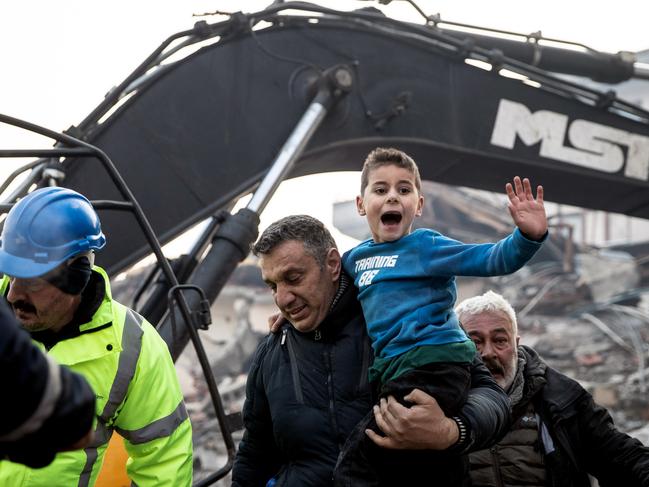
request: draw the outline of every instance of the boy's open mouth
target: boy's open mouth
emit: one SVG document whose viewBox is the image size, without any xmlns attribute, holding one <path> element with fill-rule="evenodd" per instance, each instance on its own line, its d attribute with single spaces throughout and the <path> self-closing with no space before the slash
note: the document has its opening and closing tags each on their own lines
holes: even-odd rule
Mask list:
<svg viewBox="0 0 649 487">
<path fill-rule="evenodd" d="M 397 224 L 402 220 L 402 215 L 398 212 L 387 212 L 381 215 L 381 222 L 386 225 Z"/>
</svg>

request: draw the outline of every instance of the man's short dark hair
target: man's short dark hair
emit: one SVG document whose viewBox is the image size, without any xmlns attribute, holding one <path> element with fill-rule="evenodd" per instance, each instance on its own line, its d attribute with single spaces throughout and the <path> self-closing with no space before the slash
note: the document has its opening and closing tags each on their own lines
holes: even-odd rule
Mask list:
<svg viewBox="0 0 649 487">
<path fill-rule="evenodd" d="M 361 194 L 362 196 L 369 183 L 369 175 L 371 171 L 377 168 L 388 165 L 392 165 L 403 168 L 412 173 L 415 179 L 415 185 L 417 190 L 421 193 L 421 179 L 417 165 L 411 157 L 403 151 L 393 148 L 384 148 L 378 147 L 369 153 L 363 165 L 361 177 Z"/>
<path fill-rule="evenodd" d="M 285 242 L 293 240 L 302 242 L 307 253 L 314 257 L 321 267 L 325 265 L 327 254 L 331 248 L 337 248 L 335 241 L 323 223 L 309 215 L 291 215 L 276 221 L 266 228 L 256 243 L 252 246 L 252 251 L 255 256 L 266 255 L 272 252 L 276 247 Z"/>
</svg>

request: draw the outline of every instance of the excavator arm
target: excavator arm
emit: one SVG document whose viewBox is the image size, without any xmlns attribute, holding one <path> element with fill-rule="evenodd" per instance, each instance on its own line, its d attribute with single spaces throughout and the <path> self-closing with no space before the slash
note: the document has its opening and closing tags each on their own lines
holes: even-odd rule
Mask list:
<svg viewBox="0 0 649 487">
<path fill-rule="evenodd" d="M 560 79 L 539 68 L 505 56 L 502 49 L 483 47 L 484 41 L 448 34 L 435 26 L 400 23 L 372 11 L 338 12 L 300 2 L 287 2 L 250 15 L 239 13 L 218 24 L 198 23 L 193 29 L 172 36 L 71 133 L 99 147 L 112 158 L 164 243 L 256 187 L 313 97 L 312 84 L 324 70 L 336 65 L 348 66 L 354 78 L 351 92 L 333 108 L 308 143 L 287 177 L 337 170 L 358 170 L 365 154 L 377 145 L 396 145 L 411 153 L 420 164 L 423 178 L 439 182 L 500 191 L 506 179 L 517 173 L 545 183 L 551 190 L 548 197 L 555 202 L 649 218 L 649 113 L 614 97 Z M 136 224 L 118 213 L 108 213 L 102 218 L 112 243 L 102 256 L 102 264 L 115 274 L 149 252 Z M 60 165 L 65 173 L 65 185 L 82 191 L 92 199 L 112 198 L 110 181 L 83 158 L 70 157 Z M 181 45 L 205 46 L 177 61 L 169 62 Z"/>
</svg>

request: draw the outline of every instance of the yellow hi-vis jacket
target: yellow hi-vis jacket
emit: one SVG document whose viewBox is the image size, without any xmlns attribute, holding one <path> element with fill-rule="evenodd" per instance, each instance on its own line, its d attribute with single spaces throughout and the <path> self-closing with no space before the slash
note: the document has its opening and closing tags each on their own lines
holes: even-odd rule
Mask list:
<svg viewBox="0 0 649 487">
<path fill-rule="evenodd" d="M 105 284 L 105 297 L 90 322 L 80 326 L 81 335 L 57 342 L 47 353 L 60 363 L 83 375 L 91 385 L 96 395 L 97 418 L 94 441 L 91 446 L 83 450 L 59 453 L 50 466 L 40 469 L 33 469 L 7 461 L 0 461 L 0 486 L 24 487 L 41 486 L 85 487 L 94 485 L 102 464 L 108 442 L 114 430 L 124 437 L 126 450 L 128 454 L 127 471 L 129 477 L 138 487 L 157 486 L 179 487 L 192 485 L 192 442 L 191 427 L 172 360 L 166 345 L 153 327 L 142 317 L 126 307 L 112 300 L 108 278 L 103 269 L 95 266 L 93 270 L 100 274 Z M 0 284 L 0 292 L 5 293 L 9 282 L 6 276 Z"/>
</svg>

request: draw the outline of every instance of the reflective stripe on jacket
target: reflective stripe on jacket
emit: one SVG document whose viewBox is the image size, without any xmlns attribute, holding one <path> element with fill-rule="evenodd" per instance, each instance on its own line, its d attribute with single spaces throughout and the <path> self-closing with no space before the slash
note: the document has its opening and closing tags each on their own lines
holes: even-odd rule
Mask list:
<svg viewBox="0 0 649 487">
<path fill-rule="evenodd" d="M 140 487 L 153 486 L 189 486 L 192 480 L 192 447 L 191 428 L 173 363 L 166 345 L 152 326 L 137 313 L 112 300 L 108 278 L 103 269 L 95 266 L 93 271 L 100 274 L 105 284 L 105 297 L 89 323 L 80 326 L 80 335 L 57 343 L 47 352 L 60 363 L 83 375 L 95 391 L 97 419 L 93 444 L 85 450 L 59 453 L 51 465 L 42 469 L 32 469 L 6 461 L 0 463 L 0 485 L 25 486 L 92 486 L 97 478 L 108 442 L 114 429 L 125 438 L 125 445 L 128 455 L 127 472 L 132 481 Z M 5 277 L 0 286 L 0 291 L 5 292 L 8 282 Z"/>
</svg>

